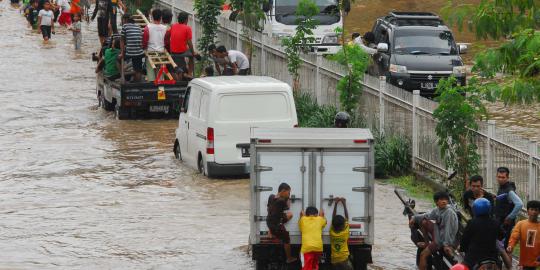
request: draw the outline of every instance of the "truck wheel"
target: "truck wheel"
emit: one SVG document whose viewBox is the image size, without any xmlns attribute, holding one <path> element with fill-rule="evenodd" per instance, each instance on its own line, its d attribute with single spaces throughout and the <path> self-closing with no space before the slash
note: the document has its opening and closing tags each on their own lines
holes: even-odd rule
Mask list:
<svg viewBox="0 0 540 270">
<path fill-rule="evenodd" d="M 174 151 L 175 158 L 179 160 L 182 160 L 182 158 L 180 146 L 178 142 L 179 141 L 175 141 L 174 147 L 173 151 Z"/>
<path fill-rule="evenodd" d="M 115 116 L 117 120 L 123 120 L 128 119 L 129 114 L 130 113 L 123 109 L 117 104 L 115 107 Z"/>
</svg>

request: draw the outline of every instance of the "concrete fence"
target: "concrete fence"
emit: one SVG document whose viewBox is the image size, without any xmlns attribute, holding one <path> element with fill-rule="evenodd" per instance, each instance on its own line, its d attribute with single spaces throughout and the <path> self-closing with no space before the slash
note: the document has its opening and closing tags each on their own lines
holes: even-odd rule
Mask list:
<svg viewBox="0 0 540 270">
<path fill-rule="evenodd" d="M 432 115 L 438 104 L 434 101 L 421 97 L 418 90 L 412 93 L 386 83 L 385 77 L 377 78 L 366 75 L 363 82 L 364 90 L 358 108 L 363 114 L 369 126 L 382 132 L 404 136 L 412 142 L 412 154 L 413 166 L 416 171 L 434 175 L 443 180 L 450 172 L 445 166 L 440 154 L 435 129 L 437 122 Z M 525 200 L 540 199 L 540 158 L 538 152 L 538 144 L 512 134 L 504 129 L 496 127 L 496 121 L 479 122 L 480 127 L 475 137 L 481 159 L 480 169 L 488 190 L 496 191 L 497 184 L 495 179 L 496 169 L 500 166 L 509 167 L 511 180 L 516 182 L 518 194 Z M 316 55 L 302 55 L 303 62 L 300 71 L 300 82 L 302 91 L 309 93 L 316 98 L 319 104 L 331 104 L 339 107 L 339 100 L 336 88 L 338 81 L 345 73 L 345 69 L 337 63 Z M 254 32 L 250 34 L 253 41 L 251 68 L 254 75 L 270 76 L 292 84 L 292 78 L 287 69 L 287 61 L 284 51 L 277 40 L 264 33 Z M 227 47 L 248 53 L 247 39 L 242 32 L 242 25 L 228 20 L 225 16 L 219 16 L 218 43 Z M 193 29 L 195 42 L 201 35 L 199 22 L 194 15 L 191 2 L 186 0 L 157 0 L 159 5 L 172 8 L 176 11 L 184 11 L 191 14 L 190 23 Z"/>
</svg>

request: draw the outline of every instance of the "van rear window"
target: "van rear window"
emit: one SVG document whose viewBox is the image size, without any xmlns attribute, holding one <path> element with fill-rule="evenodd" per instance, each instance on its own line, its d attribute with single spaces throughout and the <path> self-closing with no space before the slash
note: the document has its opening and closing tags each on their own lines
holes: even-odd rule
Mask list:
<svg viewBox="0 0 540 270">
<path fill-rule="evenodd" d="M 291 118 L 290 106 L 287 97 L 282 93 L 258 93 L 256 94 L 245 94 L 223 95 L 219 98 L 216 120 L 221 121 L 257 121 L 280 120 L 287 120 Z"/>
</svg>

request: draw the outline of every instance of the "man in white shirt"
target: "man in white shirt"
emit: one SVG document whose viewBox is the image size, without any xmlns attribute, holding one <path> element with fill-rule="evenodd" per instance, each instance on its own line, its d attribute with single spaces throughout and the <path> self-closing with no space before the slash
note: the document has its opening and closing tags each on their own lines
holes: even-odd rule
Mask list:
<svg viewBox="0 0 540 270">
<path fill-rule="evenodd" d="M 145 50 L 149 52 L 165 52 L 165 34 L 167 30 L 167 27 L 161 23 L 162 15 L 162 11 L 159 9 L 152 9 L 152 22 L 145 27 L 143 31 L 143 39 L 142 43 Z M 152 68 L 148 63 L 146 66 L 147 70 L 147 80 L 151 81 L 155 79 L 155 72 Z"/>
<path fill-rule="evenodd" d="M 220 46 L 216 49 L 218 57 L 223 58 L 227 57 L 230 66 L 232 67 L 234 75 L 250 75 L 250 67 L 248 58 L 242 52 L 234 50 L 227 50 L 225 46 Z"/>
</svg>

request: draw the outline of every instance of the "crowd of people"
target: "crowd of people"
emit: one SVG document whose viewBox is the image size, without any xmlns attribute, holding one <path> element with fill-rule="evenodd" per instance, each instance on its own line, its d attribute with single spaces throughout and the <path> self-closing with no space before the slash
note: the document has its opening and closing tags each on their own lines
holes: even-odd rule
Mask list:
<svg viewBox="0 0 540 270">
<path fill-rule="evenodd" d="M 433 197 L 436 208 L 425 213 L 412 216 L 409 223 L 412 229 L 421 231 L 422 239 L 414 242 L 421 251 L 417 263 L 420 270 L 429 269 L 430 259 L 436 252 L 454 260 L 458 250 L 464 254 L 463 262 L 455 265 L 453 269 L 502 269 L 503 262 L 507 266 L 512 264 L 512 254 L 515 248 L 519 246 L 519 265 L 521 270 L 534 270 L 540 268 L 540 223 L 538 219 L 540 211 L 540 201 L 530 200 L 526 203 L 527 219 L 519 220 L 520 213 L 524 205 L 517 193 L 515 183 L 510 180 L 510 170 L 505 167 L 499 167 L 496 176 L 498 184 L 497 194 L 492 194 L 483 189 L 483 177 L 476 175 L 469 178 L 470 188 L 464 192 L 462 204 L 464 211 L 472 217 L 459 235 L 460 218 L 456 204 L 452 202 L 451 195 L 444 191 L 436 192 Z M 300 213 L 299 227 L 302 235 L 301 249 L 304 259 L 304 270 L 318 269 L 319 258 L 323 250 L 322 233 L 327 224 L 323 213 L 310 206 Z M 269 197 L 267 207 L 268 215 L 266 221 L 271 236 L 280 240 L 283 244 L 288 264 L 298 260 L 291 252 L 290 237 L 284 225 L 292 219 L 293 215 L 289 210 L 290 205 L 289 200 L 291 189 L 288 184 L 282 183 L 278 189 L 278 193 Z M 333 269 L 352 269 L 346 244 L 349 236 L 347 207 L 344 198 L 337 198 L 335 202 L 330 229 L 331 261 Z M 340 201 L 343 205 L 345 217 L 335 214 Z M 481 268 L 491 264 L 494 268 Z"/>
</svg>

